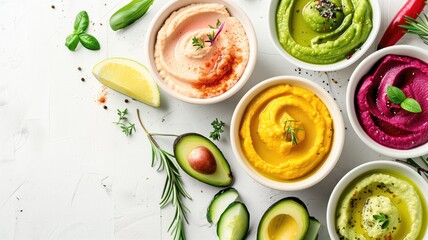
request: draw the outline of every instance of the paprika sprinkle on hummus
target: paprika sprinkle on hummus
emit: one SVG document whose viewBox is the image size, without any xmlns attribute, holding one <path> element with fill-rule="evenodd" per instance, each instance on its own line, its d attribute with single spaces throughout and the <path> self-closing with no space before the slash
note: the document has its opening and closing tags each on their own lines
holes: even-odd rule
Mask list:
<svg viewBox="0 0 428 240">
<path fill-rule="evenodd" d="M 282 84 L 267 89 L 257 95 L 247 107 L 243 116 L 240 127 L 240 143 L 247 160 L 254 168 L 267 177 L 274 179 L 286 181 L 293 180 L 307 176 L 316 170 L 328 156 L 333 140 L 333 121 L 329 111 L 321 99 L 314 93 L 304 88 L 286 84 Z"/>
<path fill-rule="evenodd" d="M 195 98 L 211 98 L 222 94 L 227 91 L 239 81 L 247 65 L 249 58 L 249 41 L 243 26 L 238 19 L 231 17 L 228 11 L 224 5 L 212 3 L 206 4 L 199 3 L 186 6 L 172 13 L 164 23 L 158 33 L 155 48 L 155 61 L 157 69 L 161 77 L 169 87 L 183 95 Z"/>
</svg>

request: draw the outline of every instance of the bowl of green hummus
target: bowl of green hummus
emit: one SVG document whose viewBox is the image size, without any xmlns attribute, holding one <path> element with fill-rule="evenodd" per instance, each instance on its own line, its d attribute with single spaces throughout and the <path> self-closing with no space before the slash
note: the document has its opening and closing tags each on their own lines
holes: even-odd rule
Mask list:
<svg viewBox="0 0 428 240">
<path fill-rule="evenodd" d="M 272 0 L 268 8 L 268 26 L 272 41 L 278 50 L 280 54 L 290 62 L 300 68 L 317 71 L 333 71 L 343 69 L 349 66 L 355 62 L 370 48 L 374 48 L 373 44 L 379 31 L 381 18 L 380 13 L 380 9 L 378 1 L 372 0 L 293 0 Z"/>
<path fill-rule="evenodd" d="M 336 185 L 329 199 L 327 207 L 327 226 L 329 235 L 331 240 L 348 239 L 396 239 L 419 240 L 427 239 L 428 235 L 427 228 L 428 210 L 427 212 L 428 185 L 427 181 L 413 169 L 401 163 L 387 160 L 377 160 L 360 165 L 348 172 Z"/>
</svg>

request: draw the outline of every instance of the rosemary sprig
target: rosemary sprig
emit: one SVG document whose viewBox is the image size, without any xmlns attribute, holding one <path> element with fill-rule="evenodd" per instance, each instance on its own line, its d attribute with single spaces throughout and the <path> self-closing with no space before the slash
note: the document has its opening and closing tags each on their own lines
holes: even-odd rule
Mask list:
<svg viewBox="0 0 428 240">
<path fill-rule="evenodd" d="M 140 115 L 138 108 L 137 110 L 137 114 L 139 122 L 145 133 L 151 145 L 152 157 L 151 164 L 153 168 L 157 161 L 158 165 L 157 171 L 166 171 L 166 178 L 162 193 L 160 204 L 160 207 L 163 208 L 170 203 L 175 207 L 175 212 L 173 220 L 168 228 L 168 232 L 170 232 L 174 240 L 185 240 L 184 222 L 188 223 L 186 215 L 189 211 L 183 202 L 183 198 L 187 198 L 191 200 L 190 196 L 184 188 L 177 163 L 172 159 L 176 159 L 173 154 L 169 153 L 161 148 L 152 136 L 156 135 L 163 136 L 160 134 L 153 134 L 149 133 L 143 124 Z M 172 135 L 164 135 L 168 137 Z"/>
<path fill-rule="evenodd" d="M 210 138 L 212 138 L 214 140 L 220 140 L 220 134 L 224 132 L 223 128 L 225 125 L 226 124 L 222 121 L 221 120 L 219 121 L 217 117 L 215 120 L 213 120 L 211 124 L 213 128 L 213 130 L 214 131 L 210 132 Z"/>
<path fill-rule="evenodd" d="M 298 139 L 296 135 L 296 132 L 300 130 L 305 130 L 302 128 L 297 128 L 292 126 L 292 123 L 295 122 L 300 122 L 296 120 L 286 119 L 283 130 L 285 131 L 285 139 L 291 139 L 292 145 L 297 145 L 298 143 L 297 144 Z"/>
<path fill-rule="evenodd" d="M 405 160 L 396 159 L 397 162 L 400 162 L 406 164 L 415 168 L 417 172 L 421 175 L 425 175 L 426 178 L 428 178 L 428 169 L 421 167 L 416 161 L 411 158 L 408 158 Z M 428 168 L 428 158 L 424 159 L 422 156 L 420 157 L 427 168 Z"/>
<path fill-rule="evenodd" d="M 428 17 L 424 12 L 423 17 L 420 14 L 419 17 L 418 17 L 420 21 L 411 17 L 405 15 L 405 19 L 406 25 L 400 25 L 401 28 L 407 29 L 407 33 L 419 35 L 419 36 L 423 41 L 426 44 L 428 44 Z"/>
<path fill-rule="evenodd" d="M 128 109 L 126 108 L 122 111 L 119 109 L 117 109 L 117 114 L 119 115 L 119 119 L 117 122 L 113 122 L 114 124 L 119 125 L 122 130 L 126 136 L 128 136 L 132 135 L 133 131 L 136 131 L 135 126 L 135 124 L 130 123 L 127 118 L 126 116 L 128 113 Z"/>
<path fill-rule="evenodd" d="M 373 218 L 380 221 L 378 222 L 381 223 L 381 228 L 384 229 L 388 227 L 389 223 L 389 221 L 388 216 L 382 213 L 378 214 L 373 215 Z"/>
</svg>

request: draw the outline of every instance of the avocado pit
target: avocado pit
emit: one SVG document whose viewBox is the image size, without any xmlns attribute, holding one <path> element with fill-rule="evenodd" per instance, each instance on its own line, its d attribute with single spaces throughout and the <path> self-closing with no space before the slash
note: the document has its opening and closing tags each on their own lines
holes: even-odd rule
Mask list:
<svg viewBox="0 0 428 240">
<path fill-rule="evenodd" d="M 213 155 L 209 149 L 203 146 L 199 146 L 197 147 L 191 151 L 188 157 L 188 161 L 191 168 L 200 173 L 207 174 L 213 174 L 216 170 L 216 163 L 215 159 Z"/>
</svg>

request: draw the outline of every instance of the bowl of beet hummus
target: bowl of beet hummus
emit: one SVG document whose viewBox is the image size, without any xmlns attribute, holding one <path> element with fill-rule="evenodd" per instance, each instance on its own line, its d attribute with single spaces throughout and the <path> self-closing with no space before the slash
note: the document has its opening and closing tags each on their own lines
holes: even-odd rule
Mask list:
<svg viewBox="0 0 428 240">
<path fill-rule="evenodd" d="M 351 76 L 347 92 L 347 109 L 351 124 L 358 136 L 370 147 L 380 153 L 389 156 L 403 158 L 420 156 L 428 153 L 428 51 L 416 47 L 404 45 L 398 45 L 383 49 L 372 54 L 360 63 Z"/>
</svg>

